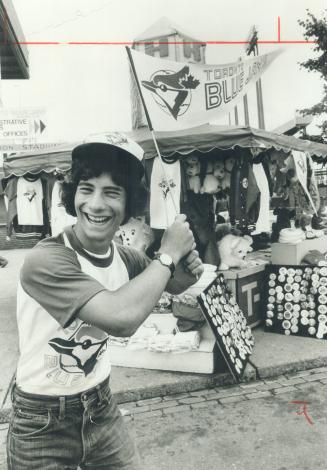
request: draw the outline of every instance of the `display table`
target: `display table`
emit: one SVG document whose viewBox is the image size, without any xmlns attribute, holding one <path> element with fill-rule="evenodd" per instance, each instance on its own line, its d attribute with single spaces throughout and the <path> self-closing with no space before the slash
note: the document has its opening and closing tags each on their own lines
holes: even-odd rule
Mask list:
<svg viewBox="0 0 327 470">
<path fill-rule="evenodd" d="M 209 326 L 206 323 L 200 330 L 200 342 L 199 349 L 194 351 L 180 353 L 164 352 L 153 352 L 145 349 L 137 350 L 130 349 L 125 346 L 118 346 L 109 344 L 110 358 L 112 365 L 126 367 L 153 369 L 172 371 L 203 373 L 212 373 L 216 370 L 217 352 L 217 348 L 215 338 Z M 146 321 L 153 323 L 157 326 L 161 334 L 171 333 L 175 327 L 177 319 L 170 313 L 152 313 Z"/>
<path fill-rule="evenodd" d="M 218 271 L 223 274 L 228 286 L 233 293 L 248 322 L 248 325 L 252 328 L 259 325 L 263 319 L 260 305 L 261 303 L 262 287 L 265 275 L 265 264 L 261 264 L 256 266 L 245 268 L 243 269 L 231 268 L 225 271 Z"/>
<path fill-rule="evenodd" d="M 296 244 L 280 243 L 273 243 L 271 247 L 271 260 L 272 264 L 281 265 L 299 265 L 304 256 L 311 250 L 317 250 L 323 253 L 327 252 L 327 235 L 318 238 L 308 239 Z"/>
</svg>

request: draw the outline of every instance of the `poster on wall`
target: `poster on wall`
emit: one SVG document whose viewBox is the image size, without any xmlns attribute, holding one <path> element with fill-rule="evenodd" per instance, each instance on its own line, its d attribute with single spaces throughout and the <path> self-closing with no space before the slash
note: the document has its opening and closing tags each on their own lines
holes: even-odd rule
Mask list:
<svg viewBox="0 0 327 470">
<path fill-rule="evenodd" d="M 238 381 L 242 378 L 245 368 L 253 349 L 254 341 L 251 330 L 242 311 L 238 305 L 233 294 L 228 289 L 226 282 L 222 273 L 198 296 L 199 303 L 205 317 L 215 336 L 217 344 L 222 355 L 225 360 L 230 371 L 234 378 Z"/>
</svg>

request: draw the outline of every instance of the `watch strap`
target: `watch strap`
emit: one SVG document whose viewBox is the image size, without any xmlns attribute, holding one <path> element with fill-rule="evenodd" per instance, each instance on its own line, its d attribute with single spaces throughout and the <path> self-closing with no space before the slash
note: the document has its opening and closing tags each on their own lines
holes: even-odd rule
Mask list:
<svg viewBox="0 0 327 470">
<path fill-rule="evenodd" d="M 171 261 L 172 262 L 167 263 L 162 259 L 165 255 L 164 253 L 156 252 L 154 258 L 152 259 L 157 260 L 162 264 L 162 265 L 170 269 L 171 275 L 172 278 L 173 276 L 176 268 L 174 263 L 172 260 L 170 255 L 168 255 Z"/>
</svg>

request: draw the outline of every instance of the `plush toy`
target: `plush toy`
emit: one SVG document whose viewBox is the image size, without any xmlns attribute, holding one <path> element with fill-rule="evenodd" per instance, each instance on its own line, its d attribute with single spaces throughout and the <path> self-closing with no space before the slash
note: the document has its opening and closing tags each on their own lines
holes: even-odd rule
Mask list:
<svg viewBox="0 0 327 470">
<path fill-rule="evenodd" d="M 248 266 L 249 264 L 246 260 L 246 254 L 254 250 L 251 246 L 253 241 L 251 237 L 246 235 L 242 237 L 234 235 L 231 233 L 224 236 L 217 244 L 219 253 L 221 260 L 219 267 L 220 270 L 227 270 L 233 267 L 243 268 Z"/>
<path fill-rule="evenodd" d="M 218 192 L 219 190 L 219 183 L 217 178 L 212 174 L 206 174 L 201 188 L 200 191 L 201 194 L 205 193 L 210 194 L 214 194 Z"/>
<path fill-rule="evenodd" d="M 220 160 L 217 160 L 213 165 L 213 174 L 217 179 L 219 184 L 219 188 L 221 189 L 225 189 L 225 179 L 226 173 L 224 165 L 224 162 Z"/>
<path fill-rule="evenodd" d="M 218 192 L 220 188 L 219 187 L 219 182 L 217 178 L 213 173 L 214 169 L 214 164 L 209 159 L 206 163 L 205 175 L 202 186 L 200 190 L 201 194 L 205 193 L 210 194 L 214 194 Z"/>
<path fill-rule="evenodd" d="M 201 168 L 199 159 L 196 155 L 191 155 L 185 159 L 186 163 L 186 173 L 188 177 L 189 185 L 190 190 L 191 190 L 195 193 L 199 193 L 201 188 L 200 175 Z"/>
<path fill-rule="evenodd" d="M 121 240 L 123 245 L 131 246 L 140 251 L 146 252 L 146 250 L 154 240 L 154 236 L 152 231 L 150 227 L 145 223 L 144 217 L 139 217 L 137 218 L 131 217 L 126 224 L 120 226 L 119 230 L 115 235 Z"/>
</svg>

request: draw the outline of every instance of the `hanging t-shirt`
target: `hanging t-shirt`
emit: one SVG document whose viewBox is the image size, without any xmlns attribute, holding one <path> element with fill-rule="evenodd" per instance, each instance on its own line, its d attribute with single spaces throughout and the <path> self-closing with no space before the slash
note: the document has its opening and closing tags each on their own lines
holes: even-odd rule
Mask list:
<svg viewBox="0 0 327 470">
<path fill-rule="evenodd" d="M 160 158 L 155 158 L 153 164 L 150 187 L 150 227 L 157 229 L 165 229 L 174 222 L 176 215 L 180 213 L 181 181 L 181 172 L 179 160 L 171 164 L 161 163 Z"/>
<path fill-rule="evenodd" d="M 42 200 L 43 200 L 43 189 L 41 180 L 39 177 L 33 181 L 28 179 L 23 176 L 18 178 L 17 185 L 17 205 L 18 225 L 31 225 L 35 226 L 44 224 Z"/>
<path fill-rule="evenodd" d="M 61 195 L 60 197 L 61 189 L 61 181 L 56 181 L 54 185 L 52 190 L 51 205 L 51 231 L 53 236 L 57 235 L 67 226 L 72 225 L 76 223 L 76 218 L 68 214 L 67 213 L 61 201 Z"/>
<path fill-rule="evenodd" d="M 252 168 L 255 177 L 256 183 L 260 192 L 260 198 L 259 215 L 257 220 L 255 224 L 255 231 L 251 234 L 256 234 L 270 232 L 269 206 L 270 200 L 270 195 L 269 186 L 265 170 L 262 163 L 254 163 Z"/>
</svg>

